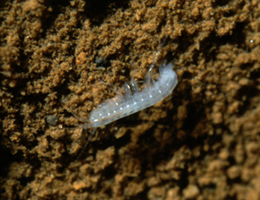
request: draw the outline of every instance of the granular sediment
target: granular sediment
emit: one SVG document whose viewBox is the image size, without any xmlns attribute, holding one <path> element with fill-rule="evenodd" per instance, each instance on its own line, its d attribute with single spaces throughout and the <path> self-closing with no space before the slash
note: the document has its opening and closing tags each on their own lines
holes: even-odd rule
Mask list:
<svg viewBox="0 0 260 200">
<path fill-rule="evenodd" d="M 260 196 L 260 145 L 259 133 L 260 127 L 260 4 L 258 0 L 243 0 L 225 1 L 203 0 L 192 1 L 172 0 L 123 0 L 95 1 L 89 0 L 53 1 L 37 0 L 13 1 L 0 1 L 0 123 L 1 160 L 0 173 L 0 199 L 177 199 L 235 199 L 258 200 Z M 179 79 L 179 83 L 170 97 L 152 107 L 98 129 L 91 136 L 91 130 L 82 130 L 83 123 L 74 117 L 72 113 L 87 120 L 90 112 L 105 100 L 115 96 L 115 92 L 134 76 L 136 81 L 142 81 L 149 68 L 160 45 L 164 38 L 168 38 L 156 62 L 156 66 L 165 60 L 174 64 Z M 80 152 L 88 141 L 88 145 L 79 158 Z"/>
</svg>

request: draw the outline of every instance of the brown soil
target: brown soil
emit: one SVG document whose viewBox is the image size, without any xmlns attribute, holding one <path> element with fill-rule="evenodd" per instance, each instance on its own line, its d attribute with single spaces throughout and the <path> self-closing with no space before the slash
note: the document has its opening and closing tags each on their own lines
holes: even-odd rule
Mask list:
<svg viewBox="0 0 260 200">
<path fill-rule="evenodd" d="M 44 0 L 0 0 L 0 121 L 1 125 L 0 134 L 0 199 L 122 199 L 144 200 L 197 199 L 201 200 L 222 199 L 260 200 L 260 83 L 260 0 L 201 0 L 193 1 L 173 0 L 64 0 L 57 1 Z M 116 95 L 115 91 L 133 77 L 137 80 L 142 80 L 154 58 L 155 54 L 164 38 L 168 38 L 156 63 L 166 60 L 174 63 L 179 79 L 179 83 L 171 96 L 152 107 L 96 130 L 94 136 L 90 134 L 93 130 L 82 131 L 82 123 L 72 113 L 86 119 L 91 111 L 103 101 Z M 87 148 L 81 153 L 88 139 Z"/>
</svg>

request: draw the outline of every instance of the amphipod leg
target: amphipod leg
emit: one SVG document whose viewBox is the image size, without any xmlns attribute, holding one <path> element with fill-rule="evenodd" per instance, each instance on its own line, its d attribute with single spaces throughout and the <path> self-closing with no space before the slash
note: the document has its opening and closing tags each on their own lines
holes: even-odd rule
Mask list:
<svg viewBox="0 0 260 200">
<path fill-rule="evenodd" d="M 138 85 L 136 81 L 132 78 L 131 79 L 130 84 L 133 91 L 133 93 L 136 93 L 140 91 L 138 90 L 140 90 Z"/>
<path fill-rule="evenodd" d="M 81 151 L 77 157 L 75 161 L 76 163 L 82 155 L 83 153 L 89 145 L 91 140 L 94 138 L 94 133 L 95 135 L 96 128 L 92 128 L 94 129 L 91 129 L 90 133 L 90 137 L 88 137 L 87 141 L 83 147 Z M 82 133 L 83 134 L 87 131 L 85 130 L 87 129 L 83 128 Z"/>
</svg>

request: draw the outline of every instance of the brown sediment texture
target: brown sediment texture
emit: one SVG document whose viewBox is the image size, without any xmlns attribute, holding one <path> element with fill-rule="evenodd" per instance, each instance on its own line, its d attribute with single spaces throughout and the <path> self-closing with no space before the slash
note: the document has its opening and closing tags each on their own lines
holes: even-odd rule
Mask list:
<svg viewBox="0 0 260 200">
<path fill-rule="evenodd" d="M 0 100 L 1 143 L 0 190 L 0 199 L 181 199 L 238 199 L 255 200 L 260 199 L 260 98 L 259 94 L 260 70 L 260 2 L 256 0 L 248 1 L 244 0 L 224 1 L 203 0 L 193 1 L 171 0 L 94 1 L 90 0 L 52 1 L 36 0 L 16 1 L 5 0 L 0 2 Z M 116 95 L 115 91 L 133 77 L 139 81 L 143 79 L 161 43 L 166 36 L 167 40 L 157 60 L 157 64 L 166 60 L 174 62 L 179 79 L 179 83 L 171 96 L 152 107 L 96 130 L 93 137 L 90 130 L 82 131 L 82 123 L 71 112 L 86 119 L 91 111 L 103 101 Z M 87 140 L 89 140 L 87 148 L 80 154 Z"/>
</svg>

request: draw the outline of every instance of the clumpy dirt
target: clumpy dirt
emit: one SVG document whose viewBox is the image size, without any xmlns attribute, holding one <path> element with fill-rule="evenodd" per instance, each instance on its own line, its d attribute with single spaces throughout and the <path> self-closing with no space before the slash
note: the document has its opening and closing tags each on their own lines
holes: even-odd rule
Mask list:
<svg viewBox="0 0 260 200">
<path fill-rule="evenodd" d="M 0 199 L 101 199 L 166 200 L 197 199 L 201 200 L 224 199 L 256 200 L 260 199 L 260 74 L 260 0 L 201 0 L 193 1 L 171 0 L 26 0 L 6 0 L 0 2 L 0 124 Z M 117 95 L 114 91 L 121 91 L 123 84 L 133 78 L 141 83 L 164 38 L 166 42 L 156 62 L 156 67 L 166 60 L 173 63 L 179 79 L 179 83 L 171 95 L 163 101 L 140 112 L 95 130 L 83 130 L 83 122 L 79 118 L 87 119 L 90 112 L 105 100 Z"/>
</svg>

